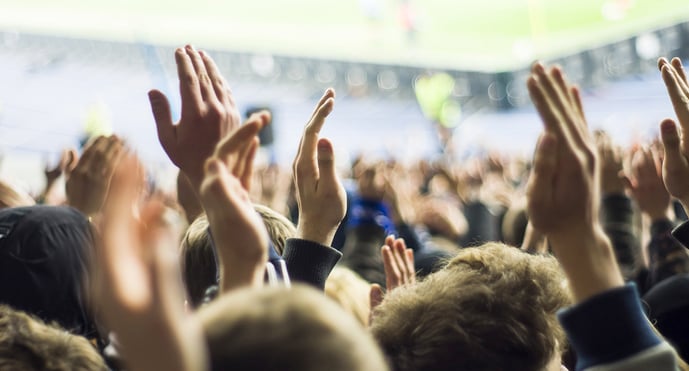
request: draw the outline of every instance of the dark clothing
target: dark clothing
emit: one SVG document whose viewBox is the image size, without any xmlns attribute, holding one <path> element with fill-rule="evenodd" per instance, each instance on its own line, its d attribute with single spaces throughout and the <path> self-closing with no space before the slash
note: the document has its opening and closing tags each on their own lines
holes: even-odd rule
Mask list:
<svg viewBox="0 0 689 371">
<path fill-rule="evenodd" d="M 70 332 L 92 338 L 96 336 L 96 327 L 87 311 L 86 293 L 88 288 L 88 269 L 92 252 L 93 238 L 88 220 L 78 211 L 67 207 L 33 206 L 0 210 L 0 302 L 37 316 L 47 322 L 55 321 Z"/>
<path fill-rule="evenodd" d="M 637 237 L 633 232 L 634 220 L 634 213 L 631 199 L 623 194 L 610 194 L 603 197 L 601 212 L 603 228 L 610 239 L 619 265 L 625 280 L 631 280 L 637 275 L 637 259 L 640 248 L 640 244 Z"/>
<path fill-rule="evenodd" d="M 326 280 L 334 267 L 342 256 L 340 252 L 331 247 L 322 245 L 311 241 L 295 238 L 291 238 L 286 241 L 285 249 L 283 255 L 291 281 L 305 283 L 314 286 L 320 290 L 324 290 Z"/>
</svg>

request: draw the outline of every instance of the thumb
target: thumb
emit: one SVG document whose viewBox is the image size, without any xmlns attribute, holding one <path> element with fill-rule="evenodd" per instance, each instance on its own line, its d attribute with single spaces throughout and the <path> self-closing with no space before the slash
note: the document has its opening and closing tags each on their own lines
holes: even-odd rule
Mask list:
<svg viewBox="0 0 689 371">
<path fill-rule="evenodd" d="M 370 293 L 369 297 L 370 301 L 370 310 L 371 312 L 369 318 L 369 326 L 372 322 L 373 318 L 373 311 L 382 303 L 384 294 L 382 287 L 378 284 L 372 284 L 370 287 Z"/>
<path fill-rule="evenodd" d="M 323 186 L 335 188 L 340 184 L 337 175 L 335 167 L 335 160 L 333 147 L 331 142 L 327 138 L 322 138 L 318 141 L 317 152 L 317 157 L 319 177 L 319 187 Z"/>
<path fill-rule="evenodd" d="M 557 168 L 557 147 L 556 136 L 546 131 L 541 137 L 537 145 L 534 157 L 532 173 L 529 180 L 528 191 L 528 197 L 531 204 L 540 204 L 545 201 L 551 199 L 552 191 L 552 184 Z"/>
<path fill-rule="evenodd" d="M 158 137 L 161 144 L 167 153 L 170 154 L 170 150 L 174 145 L 176 137 L 175 128 L 173 124 L 170 105 L 166 96 L 161 92 L 157 90 L 151 90 L 148 94 L 149 100 L 156 125 Z"/>
<path fill-rule="evenodd" d="M 661 122 L 661 135 L 664 151 L 664 166 L 668 169 L 674 168 L 685 162 L 686 160 L 681 152 L 679 134 L 675 122 L 669 118 Z"/>
</svg>

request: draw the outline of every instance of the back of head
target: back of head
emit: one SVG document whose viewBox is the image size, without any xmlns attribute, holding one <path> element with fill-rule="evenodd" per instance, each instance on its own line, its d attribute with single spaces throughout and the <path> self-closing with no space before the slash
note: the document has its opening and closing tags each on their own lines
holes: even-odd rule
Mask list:
<svg viewBox="0 0 689 371">
<path fill-rule="evenodd" d="M 198 307 L 203 301 L 204 295 L 207 288 L 217 283 L 216 278 L 217 268 L 212 244 L 207 230 L 209 225 L 205 214 L 202 214 L 188 227 L 181 244 L 181 259 L 180 259 L 184 282 L 189 300 L 192 307 Z"/>
<path fill-rule="evenodd" d="M 344 310 L 352 315 L 364 326 L 368 327 L 370 308 L 370 284 L 349 268 L 336 266 L 328 277 L 325 286 L 325 292 L 326 296 L 332 299 L 341 306 Z"/>
<path fill-rule="evenodd" d="M 375 311 L 371 331 L 381 346 L 394 370 L 401 371 L 424 370 L 481 370 L 500 371 L 504 370 L 541 371 L 558 356 L 566 340 L 555 315 L 557 310 L 569 304 L 570 300 L 563 274 L 554 258 L 527 254 L 515 248 L 496 243 L 489 243 L 480 247 L 464 249 L 442 269 L 415 285 L 402 287 L 391 292 Z"/>
<path fill-rule="evenodd" d="M 97 351 L 85 338 L 71 334 L 56 326 L 47 325 L 38 319 L 4 305 L 0 305 L 0 369 L 8 371 L 86 371 L 107 370 L 103 360 Z"/>
<path fill-rule="evenodd" d="M 240 290 L 221 297 L 196 313 L 203 325 L 210 351 L 212 370 L 263 370 L 268 371 L 289 370 L 312 371 L 326 369 L 330 371 L 378 371 L 387 369 L 379 349 L 370 336 L 355 320 L 322 294 L 309 287 L 296 285 L 290 289 L 278 287 Z"/>
<path fill-rule="evenodd" d="M 16 309 L 28 312 L 46 321 L 54 321 L 71 332 L 89 337 L 96 335 L 95 326 L 87 310 L 86 289 L 88 285 L 88 268 L 93 245 L 91 230 L 87 219 L 79 212 L 74 209 L 64 207 L 32 206 L 33 207 L 13 208 L 0 210 L 0 297 L 0 303 L 10 305 Z"/>
<path fill-rule="evenodd" d="M 255 209 L 261 217 L 266 228 L 269 236 L 278 254 L 283 256 L 286 239 L 296 237 L 296 229 L 293 223 L 284 216 L 276 211 L 266 206 L 258 204 L 254 204 Z"/>
<path fill-rule="evenodd" d="M 217 266 L 208 229 L 209 225 L 206 215 L 202 214 L 189 226 L 182 240 L 181 249 L 181 262 L 184 281 L 191 307 L 197 307 L 202 304 L 206 290 L 211 286 L 216 284 Z M 267 230 L 272 243 L 279 255 L 283 255 L 286 239 L 296 236 L 296 229 L 292 222 L 277 212 L 266 206 L 255 204 L 254 208 L 261 217 Z"/>
</svg>

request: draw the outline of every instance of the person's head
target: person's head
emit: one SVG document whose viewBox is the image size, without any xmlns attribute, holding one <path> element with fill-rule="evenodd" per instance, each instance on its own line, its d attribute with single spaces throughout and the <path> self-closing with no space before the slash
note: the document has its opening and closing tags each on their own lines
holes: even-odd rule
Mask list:
<svg viewBox="0 0 689 371">
<path fill-rule="evenodd" d="M 5 180 L 0 179 L 0 209 L 5 208 L 20 207 L 27 206 L 31 206 L 35 204 L 35 200 L 27 193 L 22 190 L 18 187 Z"/>
<path fill-rule="evenodd" d="M 71 334 L 58 326 L 45 324 L 39 319 L 5 305 L 0 305 L 0 369 L 10 371 L 88 371 L 107 370 L 103 360 L 92 344 L 85 338 Z"/>
<path fill-rule="evenodd" d="M 325 284 L 325 292 L 326 296 L 332 299 L 355 318 L 364 326 L 368 326 L 370 309 L 370 303 L 369 294 L 371 285 L 355 272 L 348 268 L 339 266 L 334 268 L 328 277 Z"/>
<path fill-rule="evenodd" d="M 89 265 L 93 250 L 93 237 L 88 220 L 77 210 L 65 207 L 40 206 L 0 209 L 0 224 L 2 228 L 0 235 L 0 303 L 9 305 L 16 309 L 27 312 L 49 322 L 55 322 L 73 333 L 92 338 L 97 336 L 97 330 L 91 314 L 88 309 Z"/>
<path fill-rule="evenodd" d="M 556 318 L 556 311 L 571 303 L 565 279 L 555 258 L 530 255 L 515 248 L 496 243 L 489 243 L 480 247 L 464 249 L 443 268 L 415 285 L 401 287 L 389 293 L 380 306 L 375 309 L 371 331 L 386 355 L 393 369 L 397 371 L 428 370 L 514 370 L 517 364 L 520 371 L 542 371 L 556 363 L 559 368 L 559 355 L 565 343 L 564 333 Z"/>
<path fill-rule="evenodd" d="M 208 231 L 209 224 L 206 215 L 202 214 L 188 227 L 182 239 L 181 246 L 181 257 L 180 261 L 183 279 L 187 293 L 188 300 L 192 307 L 198 307 L 203 301 L 204 295 L 208 287 L 217 284 L 216 279 L 217 268 L 213 248 Z"/>
<path fill-rule="evenodd" d="M 279 287 L 238 290 L 222 296 L 198 311 L 197 315 L 203 326 L 210 354 L 212 370 L 262 370 L 266 371 L 291 370 L 368 371 L 387 370 L 382 354 L 371 337 L 357 322 L 334 303 L 312 288 L 296 285 L 290 289 Z"/>
<path fill-rule="evenodd" d="M 188 227 L 181 244 L 181 261 L 183 278 L 187 291 L 187 296 L 192 307 L 198 307 L 203 301 L 204 295 L 208 287 L 216 284 L 216 278 L 217 268 L 208 229 L 209 225 L 206 215 L 202 214 Z M 254 207 L 261 217 L 267 230 L 272 243 L 279 255 L 283 255 L 286 239 L 296 236 L 296 229 L 292 222 L 277 212 L 265 206 L 255 204 Z"/>
<path fill-rule="evenodd" d="M 293 223 L 284 216 L 276 211 L 266 206 L 258 204 L 254 204 L 254 209 L 259 213 L 268 232 L 268 234 L 278 254 L 283 255 L 287 239 L 295 237 L 297 232 Z"/>
</svg>

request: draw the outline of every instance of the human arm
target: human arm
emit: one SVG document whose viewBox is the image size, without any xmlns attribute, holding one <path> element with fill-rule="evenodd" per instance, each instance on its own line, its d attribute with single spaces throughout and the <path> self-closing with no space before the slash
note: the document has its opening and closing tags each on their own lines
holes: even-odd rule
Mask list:
<svg viewBox="0 0 689 371">
<path fill-rule="evenodd" d="M 663 183 L 662 177 L 661 162 L 658 154 L 647 147 L 634 152 L 631 164 L 631 173 L 626 182 L 632 196 L 636 201 L 642 213 L 650 221 L 650 240 L 648 245 L 649 263 L 650 270 L 647 282 L 649 288 L 666 278 L 675 274 L 689 272 L 689 254 L 685 248 L 672 237 L 671 232 L 673 225 L 670 211 L 671 199 Z"/>
<path fill-rule="evenodd" d="M 392 236 L 386 236 L 385 243 L 380 249 L 385 273 L 386 289 L 389 292 L 405 285 L 411 285 L 416 283 L 416 273 L 414 261 L 414 251 L 406 246 L 405 240 L 401 238 L 396 239 Z M 373 322 L 373 312 L 382 302 L 384 298 L 384 292 L 382 287 L 378 284 L 371 284 L 369 297 L 371 314 L 370 313 L 369 322 Z"/>
<path fill-rule="evenodd" d="M 120 156 L 124 148 L 124 142 L 119 138 L 113 135 L 108 137 L 102 136 L 96 138 L 85 148 L 81 157 L 76 163 L 74 169 L 70 172 L 65 185 L 67 203 L 80 211 L 88 217 L 94 217 L 98 215 L 108 194 L 111 180 Z"/>
<path fill-rule="evenodd" d="M 667 346 L 652 332 L 650 324 L 643 317 L 638 296 L 634 291 L 628 295 L 609 240 L 601 228 L 599 217 L 600 205 L 600 162 L 585 120 L 578 89 L 568 84 L 559 68 L 546 69 L 542 64 L 535 64 L 527 83 L 531 98 L 544 123 L 544 132 L 539 141 L 534 158 L 534 167 L 527 188 L 529 216 L 535 227 L 545 234 L 567 277 L 576 305 L 568 311 L 580 315 L 590 324 L 585 331 L 577 331 L 576 326 L 571 326 L 566 312 L 559 317 L 581 362 L 577 369 L 615 364 L 635 357 L 658 346 Z M 593 316 L 597 310 L 607 309 L 626 320 L 624 332 L 610 332 L 604 321 L 611 322 L 608 317 Z M 624 343 L 596 340 L 619 335 L 626 335 Z M 572 321 L 582 325 L 583 320 Z M 664 367 L 658 370 L 675 370 Z M 614 327 L 613 331 L 623 331 Z M 662 352 L 664 358 L 669 353 Z"/>
<path fill-rule="evenodd" d="M 190 44 L 185 47 L 176 49 L 175 56 L 180 87 L 181 103 L 181 116 L 177 124 L 173 123 L 172 113 L 167 97 L 159 90 L 152 90 L 148 93 L 160 143 L 170 159 L 187 177 L 194 191 L 198 193 L 205 174 L 204 167 L 206 160 L 212 155 L 216 145 L 240 124 L 240 116 L 233 97 L 226 82 L 211 57 L 204 52 L 195 50 Z"/>
<path fill-rule="evenodd" d="M 333 89 L 328 89 L 318 103 L 309 121 L 305 127 L 293 167 L 297 202 L 299 210 L 299 219 L 297 229 L 297 236 L 302 239 L 312 241 L 329 247 L 336 231 L 346 212 L 346 196 L 344 188 L 338 177 L 335 165 L 334 150 L 331 142 L 325 138 L 318 138 L 327 117 L 332 111 L 334 103 L 334 93 Z"/>
<path fill-rule="evenodd" d="M 177 235 L 165 220 L 165 208 L 161 202 L 154 200 L 148 201 L 139 209 L 140 192 L 143 179 L 141 165 L 133 155 L 125 154 L 117 166 L 108 195 L 104 202 L 100 244 L 93 263 L 94 283 L 91 292 L 98 313 L 108 329 L 115 332 L 122 351 L 122 355 L 129 370 L 152 370 L 157 369 L 187 371 L 200 371 L 209 368 L 201 326 L 184 311 L 184 292 L 176 254 Z"/>
<path fill-rule="evenodd" d="M 668 192 L 681 203 L 686 212 L 689 208 L 689 157 L 689 134 L 689 104 L 689 89 L 684 69 L 681 62 L 678 58 L 673 58 L 671 63 L 662 57 L 657 63 L 679 123 L 679 128 L 675 120 L 667 119 L 661 122 L 660 127 L 661 136 L 664 152 L 662 168 L 663 181 Z"/>
<path fill-rule="evenodd" d="M 68 174 L 73 170 L 76 165 L 78 160 L 78 156 L 75 149 L 69 148 L 62 151 L 61 156 L 57 164 L 51 168 L 46 165 L 44 172 L 46 183 L 44 189 L 38 199 L 38 203 L 49 204 L 57 204 L 53 194 L 57 180 L 64 174 Z"/>
<path fill-rule="evenodd" d="M 219 260 L 221 292 L 225 292 L 244 286 L 261 286 L 268 256 L 268 235 L 260 215 L 256 212 L 249 198 L 250 183 L 253 173 L 253 163 L 258 143 L 257 133 L 268 123 L 269 117 L 264 113 L 254 115 L 242 126 L 236 129 L 219 143 L 213 155 L 206 163 L 206 175 L 202 183 L 200 197 L 208 219 L 215 249 Z"/>
</svg>

